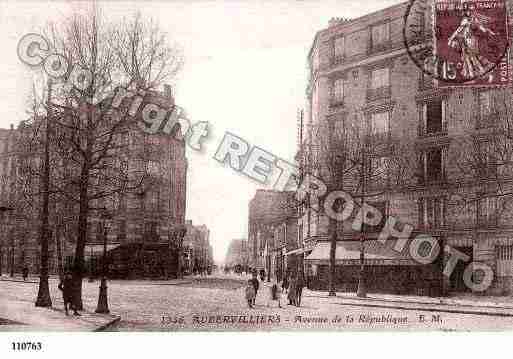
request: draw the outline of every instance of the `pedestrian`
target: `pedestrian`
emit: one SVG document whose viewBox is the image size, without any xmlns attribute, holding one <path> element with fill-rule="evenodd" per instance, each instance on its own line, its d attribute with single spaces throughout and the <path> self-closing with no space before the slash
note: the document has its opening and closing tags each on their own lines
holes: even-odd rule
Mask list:
<svg viewBox="0 0 513 359">
<path fill-rule="evenodd" d="M 265 280 L 265 270 L 261 270 L 260 273 L 260 279 L 263 283 Z"/>
<path fill-rule="evenodd" d="M 245 296 L 248 303 L 249 308 L 253 308 L 256 295 L 255 288 L 251 279 L 249 279 L 246 286 L 245 291 Z"/>
<path fill-rule="evenodd" d="M 22 270 L 22 272 L 23 280 L 26 281 L 28 277 L 29 270 L 28 270 L 27 266 L 24 266 Z"/>
<path fill-rule="evenodd" d="M 259 286 L 259 282 L 257 277 L 257 273 L 255 271 L 252 275 L 252 277 L 250 280 L 254 288 L 255 294 L 253 298 L 253 305 L 255 305 L 256 301 L 256 297 L 258 292 Z"/>
<path fill-rule="evenodd" d="M 288 276 L 288 272 L 284 277 L 282 284 L 282 291 L 286 292 L 288 291 L 289 283 Z"/>
<path fill-rule="evenodd" d="M 296 304 L 299 308 L 301 305 L 301 303 L 302 291 L 305 285 L 305 284 L 302 273 L 299 273 L 298 276 L 296 283 Z"/>
<path fill-rule="evenodd" d="M 78 313 L 74 304 L 73 291 L 73 282 L 71 274 L 68 271 L 64 276 L 63 280 L 59 283 L 58 287 L 62 292 L 63 296 L 64 306 L 66 316 L 69 315 L 68 308 L 68 303 L 70 308 L 74 311 L 73 315 L 80 316 L 80 314 Z"/>
<path fill-rule="evenodd" d="M 289 305 L 296 305 L 296 298 L 297 300 L 296 293 L 296 279 L 295 277 L 291 277 L 289 284 L 288 293 L 287 297 L 289 302 Z"/>
<path fill-rule="evenodd" d="M 281 308 L 281 289 L 278 283 L 274 278 L 270 287 L 269 286 L 270 291 L 269 295 L 269 299 L 267 303 L 267 307 L 271 306 L 269 304 L 276 301 L 278 302 L 278 307 Z"/>
</svg>

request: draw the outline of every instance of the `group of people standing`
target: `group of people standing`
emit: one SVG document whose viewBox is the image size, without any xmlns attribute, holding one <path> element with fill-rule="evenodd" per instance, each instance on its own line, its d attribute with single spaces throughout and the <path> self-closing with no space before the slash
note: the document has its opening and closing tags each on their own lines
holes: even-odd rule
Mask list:
<svg viewBox="0 0 513 359">
<path fill-rule="evenodd" d="M 295 276 L 291 276 L 290 281 L 287 275 L 284 277 L 282 284 L 282 290 L 287 292 L 287 298 L 289 302 L 289 305 L 301 306 L 302 292 L 305 286 L 305 282 L 301 273 L 299 273 Z"/>
<path fill-rule="evenodd" d="M 303 288 L 305 287 L 305 282 L 300 272 L 297 275 L 293 276 L 289 279 L 288 275 L 285 276 L 281 284 L 275 280 L 272 281 L 269 290 L 269 298 L 267 304 L 268 307 L 272 302 L 276 302 L 281 309 L 281 295 L 286 292 L 289 305 L 300 306 Z M 256 272 L 253 271 L 252 278 L 248 280 L 245 292 L 246 299 L 248 303 L 249 308 L 254 308 L 256 298 L 260 285 Z M 265 276 L 261 275 L 261 281 L 264 282 Z"/>
</svg>

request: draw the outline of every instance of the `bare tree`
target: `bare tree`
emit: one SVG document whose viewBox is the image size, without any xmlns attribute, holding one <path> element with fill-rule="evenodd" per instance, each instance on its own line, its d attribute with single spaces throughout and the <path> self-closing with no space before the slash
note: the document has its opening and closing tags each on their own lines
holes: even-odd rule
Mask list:
<svg viewBox="0 0 513 359">
<path fill-rule="evenodd" d="M 73 279 L 75 287 L 75 304 L 82 309 L 81 291 L 84 268 L 84 252 L 88 234 L 88 218 L 95 210 L 105 207 L 105 199 L 111 199 L 121 193 L 127 193 L 147 187 L 146 152 L 143 148 L 129 159 L 125 154 L 128 144 L 126 132 L 136 126 L 136 115 L 131 112 L 132 102 L 126 97 L 117 108 L 112 107 L 113 95 L 108 95 L 120 86 L 139 94 L 151 93 L 165 82 L 172 79 L 181 68 L 181 57 L 178 49 L 167 44 L 166 36 L 160 30 L 157 24 L 143 21 L 140 15 L 136 15 L 131 19 L 109 24 L 98 10 L 82 14 L 76 13 L 60 26 L 50 24 L 46 34 L 55 52 L 63 55 L 71 66 L 62 83 L 54 87 L 51 101 L 46 108 L 48 122 L 53 128 L 51 140 L 55 157 L 48 192 L 53 193 L 63 201 L 73 203 L 77 213 L 77 230 L 73 272 Z M 88 75 L 75 77 L 74 68 Z M 70 80 L 75 86 L 69 85 Z"/>
</svg>

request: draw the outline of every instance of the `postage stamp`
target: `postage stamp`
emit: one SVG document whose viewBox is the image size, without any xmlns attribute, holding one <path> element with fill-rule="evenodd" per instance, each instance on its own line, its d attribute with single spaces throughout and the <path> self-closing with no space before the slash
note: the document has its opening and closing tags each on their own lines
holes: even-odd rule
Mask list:
<svg viewBox="0 0 513 359">
<path fill-rule="evenodd" d="M 475 0 L 465 1 L 443 0 L 435 0 L 433 5 L 434 47 L 435 58 L 441 63 L 438 86 L 443 87 L 454 85 L 465 86 L 487 86 L 508 85 L 510 81 L 509 75 L 508 52 L 510 41 L 506 3 L 502 0 Z"/>
</svg>

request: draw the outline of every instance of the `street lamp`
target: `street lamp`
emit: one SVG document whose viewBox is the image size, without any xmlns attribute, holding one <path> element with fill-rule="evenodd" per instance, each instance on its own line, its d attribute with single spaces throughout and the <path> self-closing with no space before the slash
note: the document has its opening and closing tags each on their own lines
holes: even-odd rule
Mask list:
<svg viewBox="0 0 513 359">
<path fill-rule="evenodd" d="M 10 207 L 4 206 L 0 206 L 0 214 L 2 221 L 4 218 L 4 216 L 7 211 L 11 211 L 15 209 Z M 4 245 L 0 246 L 0 277 L 2 274 L 2 268 L 3 262 L 2 264 L 3 254 L 3 246 Z M 6 230 L 5 232 L 7 232 Z"/>
<path fill-rule="evenodd" d="M 95 311 L 97 313 L 107 314 L 110 313 L 108 306 L 107 285 L 107 281 L 106 277 L 107 273 L 107 260 L 106 256 L 107 248 L 107 238 L 108 230 L 111 224 L 112 216 L 106 209 L 103 209 L 101 217 L 104 231 L 103 236 L 104 243 L 103 244 L 102 269 L 102 276 L 100 285 L 99 290 L 99 295 L 97 307 Z"/>
</svg>

